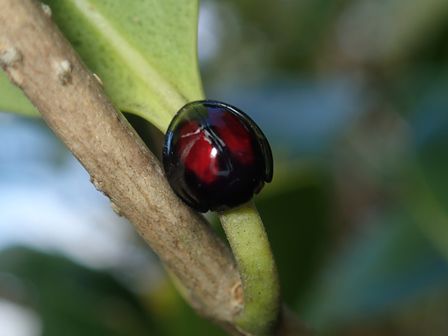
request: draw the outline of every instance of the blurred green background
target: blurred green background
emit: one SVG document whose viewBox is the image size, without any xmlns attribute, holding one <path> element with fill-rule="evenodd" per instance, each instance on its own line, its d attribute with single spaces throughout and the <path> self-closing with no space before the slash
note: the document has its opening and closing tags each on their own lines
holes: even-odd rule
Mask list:
<svg viewBox="0 0 448 336">
<path fill-rule="evenodd" d="M 448 2 L 444 0 L 285 0 L 281 1 L 203 0 L 201 4 L 199 32 L 199 56 L 207 97 L 226 101 L 243 109 L 259 123 L 274 147 L 275 179 L 256 200 L 268 231 L 279 267 L 284 300 L 320 335 L 448 335 L 448 92 Z M 223 335 L 219 329 L 197 317 L 175 292 L 156 259 L 136 235 L 128 223 L 114 214 L 105 198 L 94 190 L 85 171 L 40 120 L 0 112 L 0 336 L 74 335 Z M 141 120 L 132 116 L 131 121 L 157 153 L 161 139 Z"/>
</svg>

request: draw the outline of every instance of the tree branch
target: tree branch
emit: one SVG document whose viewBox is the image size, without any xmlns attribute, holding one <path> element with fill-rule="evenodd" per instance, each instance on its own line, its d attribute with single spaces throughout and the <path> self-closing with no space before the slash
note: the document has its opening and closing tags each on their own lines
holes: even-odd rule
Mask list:
<svg viewBox="0 0 448 336">
<path fill-rule="evenodd" d="M 56 134 L 62 140 L 88 171 L 95 186 L 110 198 L 114 209 L 133 223 L 139 233 L 158 255 L 167 268 L 175 275 L 184 288 L 184 294 L 192 306 L 202 314 L 225 325 L 235 332 L 232 323 L 242 306 L 241 295 L 234 290 L 241 287 L 241 281 L 232 256 L 228 249 L 212 231 L 202 217 L 192 212 L 174 195 L 166 181 L 157 159 L 146 147 L 122 115 L 114 107 L 105 95 L 98 80 L 88 71 L 70 45 L 62 35 L 38 2 L 30 0 L 0 0 L 0 63 L 13 83 L 19 86 L 38 109 L 47 123 Z"/>
</svg>

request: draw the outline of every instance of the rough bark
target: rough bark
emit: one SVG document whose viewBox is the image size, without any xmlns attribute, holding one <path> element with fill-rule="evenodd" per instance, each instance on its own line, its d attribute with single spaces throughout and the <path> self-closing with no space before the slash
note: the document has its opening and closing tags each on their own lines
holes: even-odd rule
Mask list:
<svg viewBox="0 0 448 336">
<path fill-rule="evenodd" d="M 20 87 L 38 109 L 49 126 L 79 160 L 90 174 L 95 187 L 109 197 L 115 210 L 133 223 L 139 233 L 157 254 L 165 265 L 182 284 L 184 295 L 198 312 L 232 329 L 231 322 L 241 307 L 241 297 L 235 294 L 233 289 L 239 287 L 240 278 L 230 251 L 217 237 L 204 220 L 181 203 L 169 188 L 157 159 L 146 147 L 121 113 L 117 111 L 105 95 L 99 82 L 86 67 L 53 23 L 49 14 L 38 2 L 30 0 L 0 0 L 0 63 L 13 83 Z"/>
</svg>

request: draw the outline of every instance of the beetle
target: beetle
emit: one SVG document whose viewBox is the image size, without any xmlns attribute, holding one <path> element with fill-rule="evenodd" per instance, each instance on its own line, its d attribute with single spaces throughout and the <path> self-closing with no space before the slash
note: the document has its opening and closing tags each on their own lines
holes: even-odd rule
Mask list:
<svg viewBox="0 0 448 336">
<path fill-rule="evenodd" d="M 200 212 L 213 211 L 224 211 L 246 203 L 257 193 L 261 190 L 266 182 L 271 182 L 273 175 L 273 161 L 272 152 L 268 141 L 262 131 L 250 117 L 235 107 L 222 102 L 211 100 L 202 100 L 188 103 L 178 111 L 172 120 L 166 133 L 163 151 L 163 167 L 170 185 L 174 191 L 186 204 Z"/>
</svg>

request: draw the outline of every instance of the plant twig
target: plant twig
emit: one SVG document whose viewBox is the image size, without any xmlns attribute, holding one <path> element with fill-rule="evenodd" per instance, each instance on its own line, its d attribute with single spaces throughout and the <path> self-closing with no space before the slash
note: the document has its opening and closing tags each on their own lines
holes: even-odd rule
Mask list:
<svg viewBox="0 0 448 336">
<path fill-rule="evenodd" d="M 0 0 L 0 59 L 3 67 L 12 81 L 22 89 L 40 112 L 47 123 L 84 166 L 89 173 L 95 186 L 109 197 L 116 210 L 131 221 L 142 236 L 189 291 L 190 301 L 199 311 L 218 320 L 231 321 L 236 307 L 233 302 L 230 289 L 240 281 L 229 251 L 215 236 L 203 219 L 184 206 L 172 192 L 167 183 L 157 160 L 146 147 L 122 115 L 114 108 L 105 95 L 100 84 L 85 67 L 70 45 L 42 9 L 38 2 L 27 0 Z"/>
<path fill-rule="evenodd" d="M 236 319 L 237 326 L 243 330 L 255 335 L 267 335 L 271 333 L 279 314 L 280 298 L 280 293 L 277 271 L 267 235 L 255 205 L 252 201 L 240 207 L 220 213 L 220 219 L 236 260 L 242 280 L 242 293 L 244 297 L 244 307 Z"/>
<path fill-rule="evenodd" d="M 19 86 L 38 109 L 49 126 L 67 146 L 88 171 L 95 186 L 110 198 L 114 209 L 133 223 L 139 233 L 159 256 L 165 265 L 177 278 L 184 288 L 184 294 L 192 306 L 200 313 L 218 322 L 232 333 L 240 334 L 233 326 L 242 306 L 241 296 L 236 295 L 235 288 L 241 287 L 241 281 L 230 251 L 216 236 L 204 220 L 181 203 L 171 190 L 155 157 L 146 147 L 122 115 L 113 106 L 105 95 L 99 82 L 86 68 L 38 2 L 31 0 L 0 0 L 0 63 L 12 82 Z M 287 335 L 301 335 L 303 330 L 300 326 Z M 292 325 L 291 318 L 280 319 L 284 325 Z M 277 335 L 284 335 L 280 326 Z"/>
</svg>

